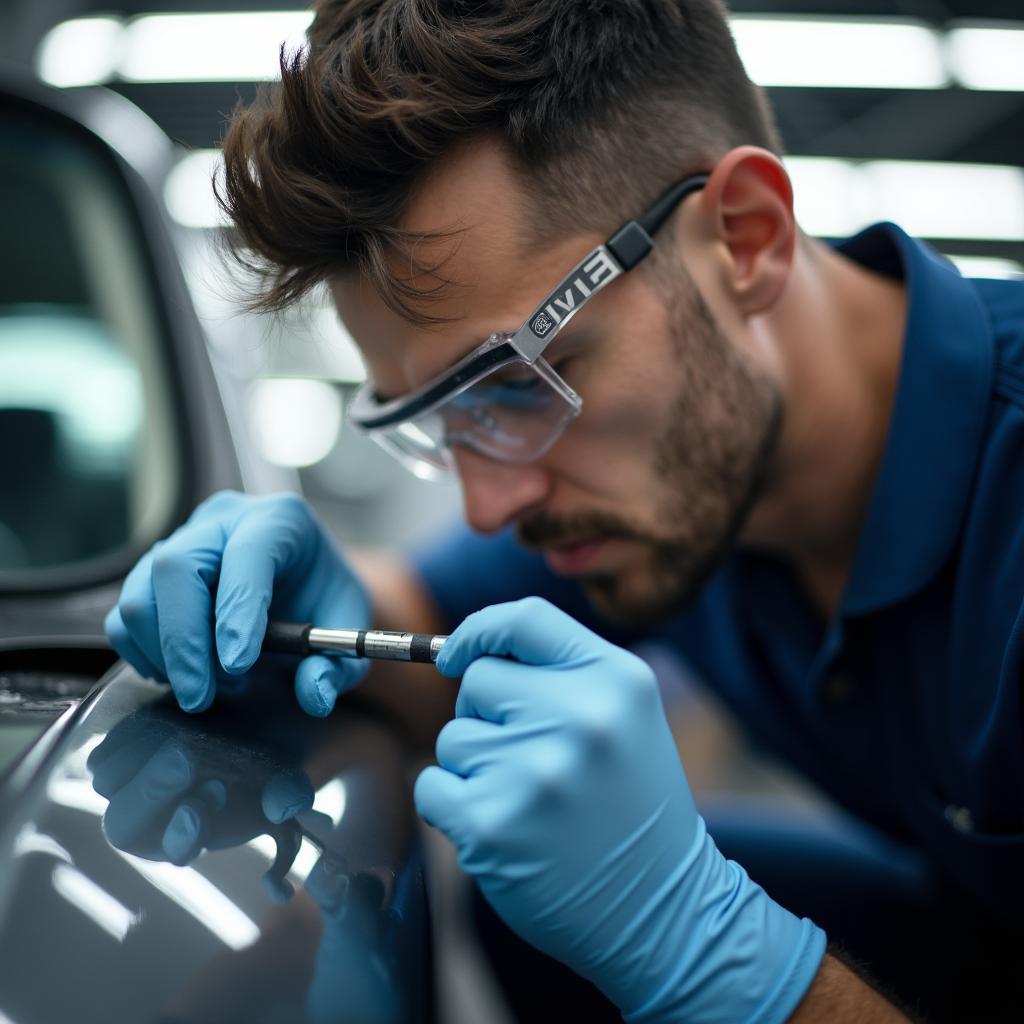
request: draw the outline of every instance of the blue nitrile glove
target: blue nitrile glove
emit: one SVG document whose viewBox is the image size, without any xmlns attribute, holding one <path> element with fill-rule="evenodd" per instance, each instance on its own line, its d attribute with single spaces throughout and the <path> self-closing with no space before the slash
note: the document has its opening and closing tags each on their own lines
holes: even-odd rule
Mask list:
<svg viewBox="0 0 1024 1024">
<path fill-rule="evenodd" d="M 143 556 L 127 577 L 118 602 L 104 622 L 111 646 L 142 675 L 170 682 L 181 707 L 190 712 L 203 711 L 211 705 L 219 679 L 244 675 L 258 658 L 270 610 L 277 619 L 341 628 L 368 628 L 371 613 L 366 592 L 304 500 L 292 494 L 257 497 L 223 491 L 201 503 L 185 524 Z M 332 710 L 338 694 L 359 682 L 369 665 L 362 659 L 330 659 L 314 654 L 299 661 L 294 683 L 299 703 L 310 715 L 325 716 Z"/>
<path fill-rule="evenodd" d="M 826 947 L 824 932 L 775 903 L 739 866 L 720 855 L 695 808 L 650 669 L 640 659 L 598 637 L 547 602 L 534 598 L 491 607 L 467 617 L 442 648 L 436 666 L 446 676 L 463 678 L 454 719 L 439 733 L 436 765 L 423 770 L 414 793 L 420 815 L 451 837 L 463 868 L 472 875 L 495 910 L 527 942 L 563 962 L 599 987 L 630 1022 L 782 1022 L 791 1014 L 815 976 Z"/>
</svg>

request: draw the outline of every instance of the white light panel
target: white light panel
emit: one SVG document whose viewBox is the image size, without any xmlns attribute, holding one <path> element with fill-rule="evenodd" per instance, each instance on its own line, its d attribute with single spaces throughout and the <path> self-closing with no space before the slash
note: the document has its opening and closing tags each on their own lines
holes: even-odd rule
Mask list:
<svg viewBox="0 0 1024 1024">
<path fill-rule="evenodd" d="M 257 443 L 266 458 L 278 465 L 296 467 L 312 465 L 327 456 L 337 439 L 342 423 L 341 403 L 336 389 L 324 381 L 297 379 L 262 379 L 253 383 L 249 393 L 249 408 L 250 420 Z"/>
<path fill-rule="evenodd" d="M 212 182 L 215 175 L 223 177 L 223 160 L 218 149 L 202 149 L 189 152 L 178 161 L 168 176 L 164 188 L 164 198 L 169 212 L 176 221 L 184 226 L 194 228 L 209 228 L 222 226 L 225 221 L 213 193 Z"/>
<path fill-rule="evenodd" d="M 80 86 L 102 83 L 115 76 L 122 49 L 124 23 L 117 17 L 88 17 L 70 20 L 57 25 L 42 39 L 36 54 L 36 68 L 41 78 L 50 84 L 61 87 Z"/>
<path fill-rule="evenodd" d="M 809 19 L 786 17 L 761 18 L 736 16 L 730 20 L 739 53 L 750 78 L 761 86 L 809 86 L 847 88 L 934 89 L 945 87 L 949 81 L 939 34 L 922 23 L 897 21 L 836 18 Z"/>
<path fill-rule="evenodd" d="M 957 267 L 964 277 L 1006 279 L 1024 279 L 1024 265 L 1014 260 L 975 256 L 962 256 L 954 254 L 947 254 L 949 258 Z"/>
<path fill-rule="evenodd" d="M 1024 25 L 1009 23 L 1005 25 L 967 25 L 951 29 L 945 38 L 949 65 L 958 83 L 969 89 L 988 90 L 1024 91 Z"/>
<path fill-rule="evenodd" d="M 1015 167 L 914 161 L 872 161 L 862 162 L 790 157 L 784 161 L 793 182 L 795 211 L 798 222 L 809 234 L 835 237 L 850 234 L 875 221 L 892 220 L 911 234 L 931 238 L 1024 241 L 1024 170 Z"/>
<path fill-rule="evenodd" d="M 902 161 L 876 161 L 863 164 L 861 170 L 870 191 L 877 218 L 897 221 L 909 234 L 935 238 L 955 238 L 1015 241 L 1024 239 L 1024 170 L 1007 166 Z"/>
<path fill-rule="evenodd" d="M 971 89 L 1024 90 L 1024 23 L 956 23 L 944 34 L 921 22 L 903 19 L 764 17 L 738 15 L 729 20 L 739 51 L 750 78 L 762 85 L 855 88 L 938 89 L 954 81 Z M 43 79 L 57 86 L 96 84 L 118 78 L 137 82 L 273 80 L 279 76 L 278 55 L 282 43 L 292 50 L 303 46 L 312 15 L 309 11 L 149 14 L 126 21 L 113 17 L 83 17 L 60 23 L 47 34 L 37 51 L 37 67 Z"/>
<path fill-rule="evenodd" d="M 273 79 L 279 76 L 279 51 L 282 43 L 292 50 L 305 44 L 304 32 L 314 16 L 308 10 L 290 12 L 179 14 L 164 14 L 144 16 L 133 20 L 126 26 L 123 56 L 118 69 L 121 78 L 135 82 L 200 81 L 235 81 Z"/>
</svg>

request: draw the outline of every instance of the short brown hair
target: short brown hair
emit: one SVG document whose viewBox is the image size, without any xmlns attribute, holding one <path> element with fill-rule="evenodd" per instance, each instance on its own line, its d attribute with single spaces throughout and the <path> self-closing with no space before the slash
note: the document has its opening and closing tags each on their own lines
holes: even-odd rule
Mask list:
<svg viewBox="0 0 1024 1024">
<path fill-rule="evenodd" d="M 728 149 L 747 142 L 781 153 L 781 146 L 764 95 L 746 78 L 719 0 L 318 0 L 306 50 L 281 55 L 281 82 L 264 88 L 252 106 L 235 109 L 224 140 L 225 177 L 217 198 L 234 227 L 228 242 L 231 255 L 258 278 L 248 304 L 253 310 L 280 311 L 335 272 L 353 269 L 367 277 L 390 308 L 417 323 L 435 321 L 422 307 L 430 295 L 409 285 L 410 276 L 395 271 L 395 257 L 415 274 L 431 270 L 414 255 L 414 244 L 426 238 L 401 229 L 402 214 L 429 167 L 459 144 L 489 135 L 503 142 L 524 185 L 538 237 L 557 231 L 608 230 L 642 211 L 665 188 L 689 171 L 706 170 Z"/>
</svg>

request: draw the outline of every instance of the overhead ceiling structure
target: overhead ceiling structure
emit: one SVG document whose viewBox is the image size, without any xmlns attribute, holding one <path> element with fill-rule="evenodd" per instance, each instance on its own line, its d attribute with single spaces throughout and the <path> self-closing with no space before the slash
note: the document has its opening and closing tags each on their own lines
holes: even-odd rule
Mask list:
<svg viewBox="0 0 1024 1024">
<path fill-rule="evenodd" d="M 809 230 L 825 235 L 846 233 L 850 219 L 882 210 L 956 255 L 1000 257 L 1024 263 L 1024 61 L 1024 9 L 1019 0 L 838 0 L 737 1 L 731 4 L 737 40 L 752 78 L 767 87 L 797 182 L 816 197 Z M 39 67 L 47 32 L 66 20 L 100 16 L 91 45 L 73 42 L 82 60 L 114 62 L 99 77 L 140 106 L 182 146 L 203 151 L 216 147 L 227 116 L 238 101 L 249 101 L 277 48 L 260 43 L 260 31 L 289 35 L 304 25 L 306 6 L 279 0 L 141 0 L 119 5 L 93 0 L 9 0 L 0 16 L 1 57 Z M 171 39 L 177 23 L 148 20 L 172 12 L 208 15 L 212 12 L 291 12 L 291 19 L 254 29 L 253 44 L 242 44 L 236 22 L 232 43 L 216 44 L 214 21 L 190 28 L 192 44 Z M 143 48 L 148 35 L 165 43 L 161 58 Z M 923 218 L 926 204 L 942 207 L 934 223 Z M 264 64 L 244 65 L 258 50 Z M 104 30 L 118 45 L 105 51 Z M 220 58 L 201 64 L 204 51 Z"/>
</svg>

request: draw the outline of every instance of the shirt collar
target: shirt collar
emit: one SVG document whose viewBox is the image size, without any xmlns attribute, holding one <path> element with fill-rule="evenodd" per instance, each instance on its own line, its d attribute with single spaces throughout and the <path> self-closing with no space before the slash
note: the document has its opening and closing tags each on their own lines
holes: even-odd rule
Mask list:
<svg viewBox="0 0 1024 1024">
<path fill-rule="evenodd" d="M 964 515 L 987 413 L 994 361 L 990 324 L 972 286 L 942 257 L 889 222 L 871 227 L 838 246 L 839 251 L 867 267 L 905 280 L 908 301 L 903 356 L 888 436 L 842 606 L 842 614 L 860 614 L 896 602 L 922 587 L 936 574 L 953 548 Z"/>
</svg>

